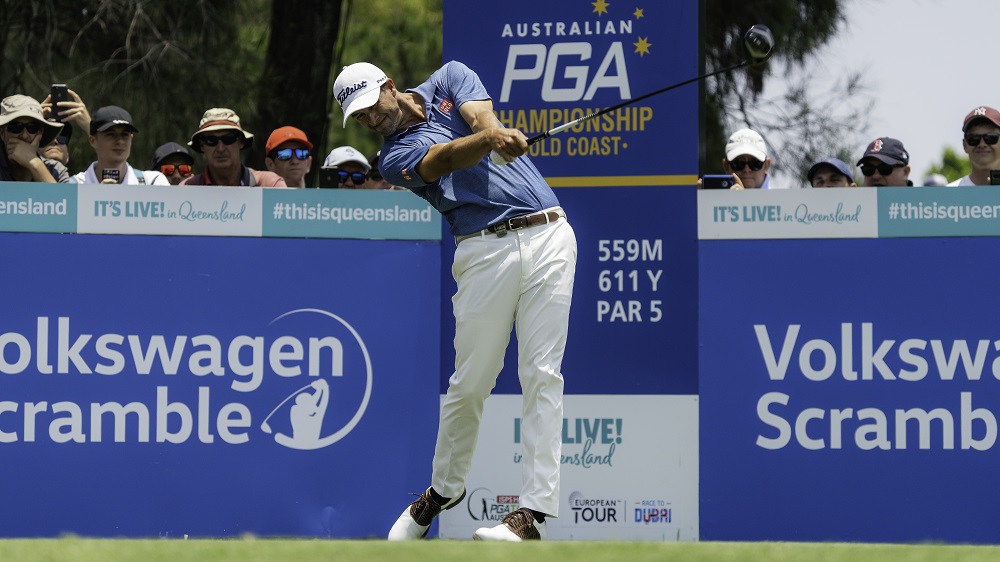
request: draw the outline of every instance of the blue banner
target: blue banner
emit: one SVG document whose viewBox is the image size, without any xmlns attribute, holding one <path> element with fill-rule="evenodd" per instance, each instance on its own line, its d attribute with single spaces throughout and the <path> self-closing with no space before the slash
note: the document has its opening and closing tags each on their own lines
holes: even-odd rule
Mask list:
<svg viewBox="0 0 1000 562">
<path fill-rule="evenodd" d="M 256 239 L 252 238 L 0 234 L 6 272 L 0 279 L 7 303 L 0 324 L 0 477 L 5 483 L 0 535 L 10 537 L 56 536 L 66 532 L 92 536 L 237 536 L 241 534 L 332 537 L 384 536 L 407 499 L 402 492 L 427 486 L 437 414 L 439 242 Z"/>
<path fill-rule="evenodd" d="M 380 239 L 432 240 L 439 239 L 442 217 L 427 202 L 408 191 L 391 190 L 303 189 L 287 190 L 269 189 L 263 192 L 263 236 Z"/>
<path fill-rule="evenodd" d="M 965 186 L 960 189 L 944 187 L 896 188 L 878 189 L 879 219 L 879 237 L 991 236 L 1000 236 L 1000 190 L 995 186 Z"/>
<path fill-rule="evenodd" d="M 40 186 L 36 183 L 0 182 L 0 231 L 9 232 L 77 232 L 77 190 L 75 184 L 57 184 Z"/>
<path fill-rule="evenodd" d="M 997 238 L 764 241 L 721 241 L 700 243 L 700 362 L 701 540 L 725 540 L 997 543 L 1000 537 L 993 512 L 1000 499 L 994 476 L 1000 464 L 997 441 L 1000 394 L 1000 339 L 997 335 L 996 310 L 1000 309 L 1000 296 L 985 280 L 995 279 L 1000 272 L 993 258 L 1000 248 Z"/>
</svg>

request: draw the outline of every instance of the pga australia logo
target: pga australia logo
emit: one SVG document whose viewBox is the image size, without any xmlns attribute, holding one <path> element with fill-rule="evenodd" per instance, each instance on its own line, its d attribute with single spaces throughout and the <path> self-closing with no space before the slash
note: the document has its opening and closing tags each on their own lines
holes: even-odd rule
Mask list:
<svg viewBox="0 0 1000 562">
<path fill-rule="evenodd" d="M 331 333 L 337 333 L 341 337 L 309 338 L 310 376 L 329 372 L 330 378 L 317 378 L 288 394 L 264 419 L 259 428 L 265 433 L 273 435 L 276 443 L 292 449 L 313 450 L 328 446 L 348 435 L 363 417 L 371 395 L 373 378 L 371 360 L 364 342 L 356 330 L 342 318 L 327 311 L 315 309 L 299 309 L 284 314 L 271 321 L 272 325 L 300 314 L 305 316 L 317 314 L 332 327 Z M 336 401 L 337 409 L 331 412 L 331 381 L 342 398 Z M 330 349 L 328 365 L 322 365 L 322 353 L 314 350 L 322 348 L 324 344 Z M 345 374 L 345 356 L 350 359 Z"/>
<path fill-rule="evenodd" d="M 519 508 L 519 495 L 498 495 L 486 488 L 477 488 L 468 494 L 467 507 L 470 518 L 476 521 L 493 522 L 502 521 L 505 516 Z"/>
</svg>

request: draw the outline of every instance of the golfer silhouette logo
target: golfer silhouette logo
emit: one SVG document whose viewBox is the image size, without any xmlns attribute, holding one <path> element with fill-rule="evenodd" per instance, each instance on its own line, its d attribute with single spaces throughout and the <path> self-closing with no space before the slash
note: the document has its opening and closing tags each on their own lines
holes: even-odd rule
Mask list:
<svg viewBox="0 0 1000 562">
<path fill-rule="evenodd" d="M 265 420 L 262 425 L 262 430 L 268 433 L 272 431 L 267 421 L 286 403 L 291 399 L 295 397 L 295 404 L 289 409 L 292 437 L 279 432 L 275 436 L 275 442 L 290 448 L 306 450 L 320 448 L 322 442 L 320 437 L 323 421 L 329 402 L 329 384 L 323 379 L 318 379 L 291 394 L 277 406 Z"/>
<path fill-rule="evenodd" d="M 371 396 L 373 381 L 371 360 L 364 342 L 356 330 L 344 319 L 328 311 L 317 309 L 298 309 L 283 314 L 274 319 L 271 324 L 292 317 L 314 328 L 316 324 L 333 321 L 334 325 L 326 324 L 327 334 L 338 334 L 339 338 L 332 335 L 318 340 L 330 340 L 331 348 L 337 350 L 328 377 L 314 373 L 310 377 L 318 377 L 285 397 L 265 418 L 260 427 L 264 433 L 274 435 L 275 442 L 288 448 L 300 450 L 316 450 L 333 444 L 350 433 L 363 417 Z M 322 434 L 330 403 L 331 381 L 338 392 L 338 397 L 334 404 L 344 404 L 344 390 L 352 387 L 343 387 L 344 375 L 351 377 L 355 385 L 352 392 L 360 392 L 354 414 L 336 407 L 331 413 L 333 426 L 339 425 L 337 416 L 349 417 L 345 424 L 326 435 Z M 344 353 L 354 353 L 356 367 L 345 369 Z M 346 398 L 349 403 L 352 393 L 348 392 Z M 279 428 L 276 433 L 271 423 Z"/>
</svg>

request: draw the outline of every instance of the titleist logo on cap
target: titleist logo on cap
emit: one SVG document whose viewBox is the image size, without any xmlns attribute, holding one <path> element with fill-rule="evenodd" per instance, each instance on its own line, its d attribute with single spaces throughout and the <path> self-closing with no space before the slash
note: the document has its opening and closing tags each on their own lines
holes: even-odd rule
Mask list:
<svg viewBox="0 0 1000 562">
<path fill-rule="evenodd" d="M 350 95 L 366 87 L 367 87 L 367 81 L 363 81 L 354 85 L 345 87 L 337 96 L 338 101 L 342 106 L 345 99 Z"/>
</svg>

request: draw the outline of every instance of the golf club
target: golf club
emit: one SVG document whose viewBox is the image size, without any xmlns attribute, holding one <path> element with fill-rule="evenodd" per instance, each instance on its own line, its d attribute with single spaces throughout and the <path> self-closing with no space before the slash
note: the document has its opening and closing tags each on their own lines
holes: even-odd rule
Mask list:
<svg viewBox="0 0 1000 562">
<path fill-rule="evenodd" d="M 774 36 L 768 27 L 763 25 L 752 25 L 744 36 L 743 47 L 749 58 L 743 62 L 686 80 L 597 111 L 529 138 L 527 142 L 529 146 L 550 136 L 566 130 L 586 121 L 665 92 L 675 89 L 688 84 L 737 69 L 749 65 L 761 64 L 769 58 L 773 51 L 774 45 Z M 493 150 L 489 157 L 494 164 L 503 165 L 507 163 L 505 159 Z"/>
</svg>

